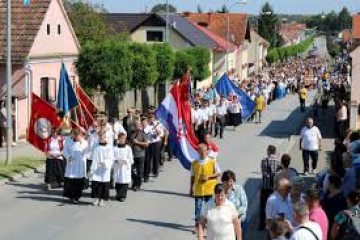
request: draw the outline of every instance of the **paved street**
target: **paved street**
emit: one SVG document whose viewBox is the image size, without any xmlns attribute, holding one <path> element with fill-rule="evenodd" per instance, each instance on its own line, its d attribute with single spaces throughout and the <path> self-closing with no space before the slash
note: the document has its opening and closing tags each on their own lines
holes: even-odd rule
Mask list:
<svg viewBox="0 0 360 240">
<path fill-rule="evenodd" d="M 195 239 L 191 232 L 193 224 L 193 199 L 188 197 L 189 173 L 183 170 L 178 162 L 166 163 L 162 173 L 156 181 L 151 180 L 148 184 L 144 185 L 144 190 L 136 193 L 130 191 L 126 204 L 111 201 L 103 208 L 94 207 L 90 205 L 89 190 L 83 199 L 84 203 L 79 206 L 64 204 L 61 190 L 54 190 L 47 193 L 43 192 L 41 188 L 43 174 L 0 187 L 0 223 L 2 227 L 0 238 L 8 240 L 15 239 L 39 240 L 46 239 L 150 239 Z M 263 125 L 244 124 L 236 132 L 228 130 L 223 141 L 219 141 L 220 150 L 219 163 L 222 170 L 231 169 L 237 173 L 239 181 L 245 185 L 250 204 L 253 202 L 260 183 L 259 162 L 264 155 L 267 144 L 274 144 L 279 147 L 281 151 L 286 151 L 288 147 L 288 136 L 296 132 L 302 124 L 306 114 L 300 112 L 298 106 L 298 99 L 296 95 L 292 95 L 271 104 L 265 114 Z"/>
</svg>

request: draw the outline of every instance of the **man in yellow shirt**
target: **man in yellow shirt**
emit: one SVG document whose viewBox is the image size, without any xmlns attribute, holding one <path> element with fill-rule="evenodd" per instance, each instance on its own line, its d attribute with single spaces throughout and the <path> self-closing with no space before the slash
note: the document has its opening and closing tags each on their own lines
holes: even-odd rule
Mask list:
<svg viewBox="0 0 360 240">
<path fill-rule="evenodd" d="M 301 85 L 301 87 L 299 91 L 300 107 L 302 112 L 305 112 L 305 103 L 307 95 L 307 91 L 304 85 Z"/>
<path fill-rule="evenodd" d="M 194 160 L 191 165 L 191 172 L 190 195 L 195 198 L 195 229 L 197 229 L 201 214 L 201 210 L 204 203 L 208 202 L 212 197 L 214 193 L 215 186 L 218 182 L 217 178 L 220 176 L 220 169 L 215 159 L 208 156 L 208 150 L 206 144 L 199 144 L 199 159 Z"/>
<path fill-rule="evenodd" d="M 255 109 L 256 113 L 256 117 L 255 122 L 257 123 L 261 123 L 262 121 L 262 111 L 265 109 L 266 105 L 265 101 L 265 97 L 264 97 L 262 92 L 260 92 L 260 93 L 256 95 L 255 101 L 256 105 Z"/>
</svg>

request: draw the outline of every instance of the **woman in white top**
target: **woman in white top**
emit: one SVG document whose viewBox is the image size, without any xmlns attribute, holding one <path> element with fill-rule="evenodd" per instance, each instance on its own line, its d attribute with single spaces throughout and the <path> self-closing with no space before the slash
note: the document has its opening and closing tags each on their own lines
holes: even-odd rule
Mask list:
<svg viewBox="0 0 360 240">
<path fill-rule="evenodd" d="M 58 135 L 58 131 L 55 127 L 54 129 L 53 127 L 51 136 L 46 145 L 47 149 L 46 156 L 47 154 L 45 176 L 46 190 L 51 189 L 51 187 L 56 183 L 58 187 L 59 186 L 64 182 L 65 162 L 62 155 L 63 155 L 62 150 L 63 152 L 63 139 L 62 137 Z"/>
<path fill-rule="evenodd" d="M 113 157 L 114 157 L 112 144 L 107 144 L 106 139 L 106 132 L 102 130 L 99 134 L 99 142 L 93 151 L 92 158 L 92 163 L 90 173 L 92 181 L 92 197 L 96 199 L 93 203 L 94 206 L 103 206 L 105 201 L 109 200 L 111 170 L 113 163 Z"/>
<path fill-rule="evenodd" d="M 72 131 L 73 135 L 73 140 L 69 139 L 67 144 L 65 142 L 66 148 L 66 152 L 64 148 L 63 154 L 67 161 L 65 173 L 65 177 L 64 190 L 63 196 L 69 198 L 73 203 L 78 204 L 81 197 L 84 186 L 85 179 L 86 173 L 86 159 L 88 151 L 88 144 L 81 132 L 76 129 Z"/>
<path fill-rule="evenodd" d="M 234 95 L 231 102 L 229 104 L 229 115 L 230 125 L 234 127 L 234 130 L 236 130 L 236 127 L 240 125 L 242 122 L 242 118 L 241 114 L 242 106 L 238 99 L 237 95 Z"/>
<path fill-rule="evenodd" d="M 133 154 L 132 150 L 130 146 L 126 144 L 126 134 L 120 133 L 118 137 L 118 145 L 114 149 L 114 177 L 116 193 L 116 199 L 121 202 L 125 202 L 127 195 L 128 186 L 131 182 L 131 169 L 133 162 L 134 164 Z"/>
<path fill-rule="evenodd" d="M 242 238 L 240 221 L 238 218 L 238 213 L 233 203 L 226 199 L 225 188 L 223 184 L 217 184 L 214 191 L 215 195 L 214 198 L 204 205 L 202 210 L 201 217 L 199 224 L 199 229 L 198 240 L 204 240 L 204 229 L 207 228 L 207 240 L 241 240 Z"/>
</svg>

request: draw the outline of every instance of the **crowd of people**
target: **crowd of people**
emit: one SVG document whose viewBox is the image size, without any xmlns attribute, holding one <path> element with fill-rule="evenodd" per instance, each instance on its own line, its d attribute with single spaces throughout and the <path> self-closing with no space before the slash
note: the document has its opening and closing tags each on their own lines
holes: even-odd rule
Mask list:
<svg viewBox="0 0 360 240">
<path fill-rule="evenodd" d="M 193 129 L 200 142 L 198 147 L 199 159 L 194 159 L 191 165 L 190 194 L 195 200 L 195 232 L 200 240 L 204 239 L 205 231 L 208 239 L 241 239 L 249 222 L 247 215 L 248 202 L 245 190 L 236 180 L 236 175 L 232 169 L 222 172 L 216 160 L 220 149 L 212 138 L 217 137 L 224 138 L 225 126 L 232 126 L 235 130 L 244 120 L 261 124 L 264 110 L 273 101 L 289 93 L 298 94 L 301 112 L 306 110 L 305 102 L 308 90 L 317 87 L 322 94 L 321 101 L 329 101 L 332 96 L 336 102 L 336 130 L 338 138 L 329 171 L 318 171 L 317 166 L 322 137 L 312 118 L 308 118 L 301 132 L 300 148 L 302 152 L 304 167 L 302 172 L 305 176 L 311 174 L 318 179 L 318 185 L 304 191 L 304 178 L 300 175 L 298 170 L 291 167 L 291 156 L 287 154 L 279 155 L 275 146 L 269 145 L 266 156 L 261 162 L 262 184 L 259 214 L 259 230 L 267 230 L 268 239 L 298 239 L 311 240 L 342 239 L 353 216 L 343 210 L 347 209 L 351 212 L 357 211 L 360 198 L 356 185 L 356 170 L 354 163 L 359 162 L 360 136 L 358 132 L 347 131 L 347 123 L 346 94 L 342 92 L 346 83 L 343 76 L 335 79 L 329 75 L 326 61 L 317 57 L 304 59 L 300 58 L 290 59 L 278 65 L 269 71 L 245 81 L 239 81 L 234 75 L 231 80 L 242 89 L 255 103 L 255 112 L 246 120 L 242 115 L 241 99 L 234 93 L 227 96 L 217 95 L 213 87 L 199 90 L 192 95 L 191 102 L 192 106 L 191 115 Z M 111 124 L 104 114 L 98 114 L 93 124 L 86 133 L 73 129 L 71 135 L 64 137 L 54 128 L 47 145 L 47 155 L 45 181 L 47 190 L 57 186 L 64 186 L 63 196 L 78 204 L 84 190 L 91 187 L 91 195 L 94 200 L 93 205 L 102 207 L 110 198 L 110 189 L 115 188 L 115 199 L 121 202 L 126 200 L 128 188 L 138 192 L 144 182 L 148 182 L 150 177 L 157 178 L 166 158 L 170 162 L 174 157 L 168 143 L 169 131 L 155 118 L 155 108 L 149 108 L 144 114 L 130 107 L 122 121 L 114 120 Z M 315 120 L 318 109 L 316 99 L 312 107 Z"/>
</svg>

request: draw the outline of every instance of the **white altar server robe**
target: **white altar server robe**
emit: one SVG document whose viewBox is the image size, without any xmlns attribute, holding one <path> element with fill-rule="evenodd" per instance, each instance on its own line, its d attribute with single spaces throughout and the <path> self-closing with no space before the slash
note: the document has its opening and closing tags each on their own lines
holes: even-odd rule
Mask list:
<svg viewBox="0 0 360 240">
<path fill-rule="evenodd" d="M 103 182 L 110 182 L 111 173 L 111 169 L 113 164 L 114 156 L 113 151 L 113 147 L 108 145 L 109 144 L 105 145 L 98 144 L 94 149 L 92 155 L 93 159 L 91 167 L 91 173 L 90 171 L 92 181 Z"/>
<path fill-rule="evenodd" d="M 132 150 L 130 146 L 126 145 L 126 146 L 122 148 L 116 147 L 114 149 L 114 160 L 115 158 L 114 167 L 114 179 L 115 183 L 123 184 L 127 184 L 131 183 L 131 167 L 133 163 L 134 163 Z"/>
<path fill-rule="evenodd" d="M 84 178 L 86 174 L 86 158 L 88 151 L 88 142 L 84 139 L 80 141 L 73 141 L 73 142 L 69 147 L 67 154 L 66 152 L 67 157 L 67 161 L 65 173 L 65 177 L 74 179 L 75 178 Z"/>
</svg>

